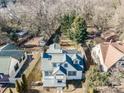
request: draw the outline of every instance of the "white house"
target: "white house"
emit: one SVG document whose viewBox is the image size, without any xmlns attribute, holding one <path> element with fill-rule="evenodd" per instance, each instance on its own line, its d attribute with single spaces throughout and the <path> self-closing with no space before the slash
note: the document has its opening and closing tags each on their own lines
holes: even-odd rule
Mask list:
<svg viewBox="0 0 124 93">
<path fill-rule="evenodd" d="M 61 49 L 60 45 L 56 43 L 55 43 L 51 45 L 50 45 L 48 50 L 45 53 L 41 54 L 42 66 L 41 64 L 42 74 L 43 78 L 42 76 L 43 86 L 46 87 L 65 87 L 66 85 L 66 81 L 69 80 L 80 80 L 84 78 L 84 72 L 83 74 L 85 67 L 85 59 L 84 55 L 80 54 L 82 53 L 76 50 L 67 50 Z"/>
<path fill-rule="evenodd" d="M 100 66 L 101 70 L 105 71 L 105 72 L 114 70 L 117 69 L 115 70 L 120 70 L 124 69 L 124 43 L 114 42 L 113 43 L 109 42 L 103 42 L 105 43 L 101 43 L 97 45 L 93 48 L 92 49 L 91 54 L 94 61 L 94 62 Z"/>
<path fill-rule="evenodd" d="M 0 83 L 14 83 L 15 81 L 16 76 L 17 78 L 18 73 L 20 73 L 20 70 L 23 66 L 27 59 L 27 54 L 24 52 L 18 49 L 15 45 L 11 44 L 8 44 L 0 48 Z"/>
</svg>

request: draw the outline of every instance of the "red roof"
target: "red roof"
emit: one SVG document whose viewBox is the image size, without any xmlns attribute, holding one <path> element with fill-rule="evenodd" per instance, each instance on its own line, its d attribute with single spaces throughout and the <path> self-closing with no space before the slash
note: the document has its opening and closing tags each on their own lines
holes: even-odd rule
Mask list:
<svg viewBox="0 0 124 93">
<path fill-rule="evenodd" d="M 124 56 L 124 43 L 112 43 L 106 42 L 101 44 L 100 45 L 100 46 L 103 58 L 104 64 L 109 68 L 115 64 L 118 60 Z"/>
</svg>

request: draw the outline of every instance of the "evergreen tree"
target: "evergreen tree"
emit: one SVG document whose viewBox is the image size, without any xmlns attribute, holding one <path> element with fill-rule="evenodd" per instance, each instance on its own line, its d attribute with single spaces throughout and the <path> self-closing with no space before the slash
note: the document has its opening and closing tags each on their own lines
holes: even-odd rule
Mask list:
<svg viewBox="0 0 124 93">
<path fill-rule="evenodd" d="M 9 89 L 9 93 L 13 93 L 12 89 L 10 87 Z"/>
<path fill-rule="evenodd" d="M 15 42 L 19 41 L 18 40 L 18 35 L 17 37 L 16 32 L 11 32 L 9 35 L 10 39 Z"/>
<path fill-rule="evenodd" d="M 70 33 L 71 26 L 75 18 L 75 12 L 71 12 L 73 13 L 67 14 L 62 17 L 61 18 L 60 23 L 61 21 L 61 32 L 64 32 L 64 34 L 68 35 L 70 38 L 71 32 Z"/>
<path fill-rule="evenodd" d="M 54 39 L 53 40 L 54 43 L 59 43 L 60 41 L 59 35 L 55 35 Z"/>
<path fill-rule="evenodd" d="M 74 40 L 78 43 L 84 43 L 87 38 L 87 33 L 88 35 L 87 30 L 87 26 L 86 21 L 80 16 L 75 15 L 77 14 L 72 13 L 71 14 L 65 15 L 63 16 L 65 17 L 62 17 L 61 21 L 62 19 L 61 24 L 61 32 L 62 32 L 66 35 L 72 40 Z"/>
<path fill-rule="evenodd" d="M 22 89 L 24 93 L 27 93 L 28 89 L 28 84 L 25 74 L 23 74 L 21 78 L 22 78 L 22 82 L 21 83 Z"/>
<path fill-rule="evenodd" d="M 76 42 L 79 43 L 84 43 L 84 42 L 87 38 L 87 33 L 88 35 L 87 31 L 87 27 L 86 22 L 82 17 L 78 16 L 77 16 L 74 21 L 72 25 L 72 28 L 71 29 L 74 34 L 74 37 L 73 37 Z"/>
<path fill-rule="evenodd" d="M 22 88 L 18 80 L 16 80 L 16 90 L 18 93 L 22 93 Z"/>
</svg>

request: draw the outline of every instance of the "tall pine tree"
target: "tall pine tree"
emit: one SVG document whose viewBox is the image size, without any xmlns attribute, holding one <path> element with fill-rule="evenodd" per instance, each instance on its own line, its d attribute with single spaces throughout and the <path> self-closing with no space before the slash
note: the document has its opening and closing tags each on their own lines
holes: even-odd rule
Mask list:
<svg viewBox="0 0 124 93">
<path fill-rule="evenodd" d="M 22 93 L 22 88 L 18 80 L 16 80 L 16 90 L 18 93 Z"/>
<path fill-rule="evenodd" d="M 24 73 L 21 78 L 22 78 L 21 86 L 22 86 L 23 93 L 27 93 L 28 89 L 28 84 L 27 79 Z"/>
</svg>

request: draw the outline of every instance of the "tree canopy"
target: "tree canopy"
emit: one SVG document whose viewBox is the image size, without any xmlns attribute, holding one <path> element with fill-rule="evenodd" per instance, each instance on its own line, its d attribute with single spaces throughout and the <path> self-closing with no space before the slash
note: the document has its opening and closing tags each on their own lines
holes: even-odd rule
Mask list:
<svg viewBox="0 0 124 93">
<path fill-rule="evenodd" d="M 76 13 L 72 13 L 70 14 L 64 15 L 61 19 L 61 31 L 66 35 L 72 40 L 76 41 L 78 43 L 84 43 L 87 38 L 87 25 L 85 20 L 80 16 L 75 14 Z"/>
<path fill-rule="evenodd" d="M 93 87 L 102 86 L 108 85 L 109 79 L 110 74 L 107 72 L 100 72 L 97 67 L 98 66 L 94 66 L 90 67 L 90 68 L 87 73 L 86 76 L 87 77 L 86 80 L 89 86 L 89 87 Z"/>
</svg>

